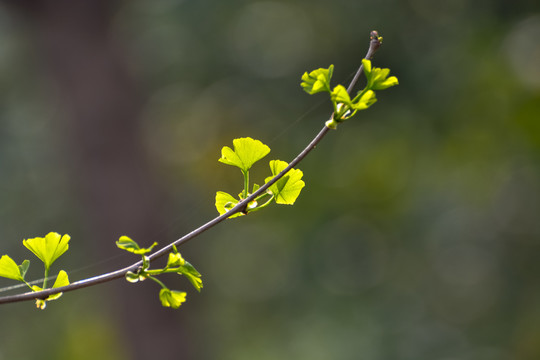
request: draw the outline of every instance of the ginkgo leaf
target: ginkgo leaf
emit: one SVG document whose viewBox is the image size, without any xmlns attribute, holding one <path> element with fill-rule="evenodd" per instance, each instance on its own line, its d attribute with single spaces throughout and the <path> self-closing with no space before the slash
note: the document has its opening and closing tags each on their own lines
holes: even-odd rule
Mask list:
<svg viewBox="0 0 540 360">
<path fill-rule="evenodd" d="M 225 146 L 221 150 L 222 155 L 219 161 L 226 164 L 238 167 L 244 172 L 248 171 L 252 166 L 256 162 L 263 158 L 270 152 L 270 148 L 259 140 L 255 140 L 249 137 L 245 138 L 233 139 L 233 144 L 234 150 L 229 147 Z"/>
<path fill-rule="evenodd" d="M 0 276 L 3 277 L 19 281 L 24 281 L 24 276 L 29 265 L 29 261 L 25 260 L 19 267 L 14 260 L 7 255 L 3 255 L 0 259 Z"/>
<path fill-rule="evenodd" d="M 296 169 L 291 169 L 287 174 L 280 179 L 269 188 L 274 195 L 275 203 L 293 205 L 305 184 L 301 179 L 303 175 L 303 171 Z M 266 178 L 265 183 L 269 182 L 274 177 L 282 171 L 289 165 L 285 162 L 280 160 L 271 160 L 270 165 L 271 171 L 273 176 Z"/>
<path fill-rule="evenodd" d="M 216 194 L 215 203 L 216 208 L 220 215 L 224 214 L 235 206 L 239 201 L 239 200 L 235 198 L 231 195 L 227 193 L 219 190 Z M 231 218 L 244 215 L 240 212 L 229 217 Z"/>
<path fill-rule="evenodd" d="M 159 243 L 155 242 L 149 247 L 147 248 L 141 248 L 135 241 L 130 238 L 126 236 L 121 236 L 117 242 L 116 243 L 117 247 L 126 251 L 139 255 L 143 255 L 148 253 L 152 251 L 152 249 Z"/>
<path fill-rule="evenodd" d="M 332 102 L 337 103 L 342 103 L 351 106 L 352 104 L 350 97 L 347 91 L 344 86 L 340 85 L 337 85 L 332 91 L 330 94 L 331 100 Z"/>
<path fill-rule="evenodd" d="M 181 266 L 185 265 L 185 261 L 179 252 L 170 252 L 168 256 L 168 259 L 166 267 L 168 268 Z"/>
<path fill-rule="evenodd" d="M 61 270 L 58 275 L 52 288 L 56 288 L 69 285 L 70 284 L 69 279 L 67 273 L 63 270 Z M 57 299 L 61 297 L 63 293 L 61 292 L 56 294 L 51 295 L 45 299 L 36 299 L 36 307 L 43 310 L 47 307 L 47 301 L 52 301 Z M 36 285 L 32 285 L 32 291 L 36 292 L 44 290 L 44 289 Z"/>
<path fill-rule="evenodd" d="M 363 58 L 362 62 L 365 75 L 367 79 L 367 83 L 366 88 L 373 90 L 383 90 L 388 88 L 399 84 L 397 77 L 394 76 L 388 77 L 390 69 L 386 68 L 385 69 L 377 68 L 372 68 L 370 60 L 364 59 Z"/>
<path fill-rule="evenodd" d="M 170 290 L 166 288 L 162 288 L 160 291 L 159 296 L 162 306 L 166 307 L 179 308 L 182 303 L 186 301 L 186 297 L 187 293 L 173 290 Z"/>
<path fill-rule="evenodd" d="M 370 90 L 365 91 L 360 93 L 361 94 L 359 98 L 355 98 L 352 105 L 352 108 L 356 110 L 363 110 L 368 108 L 376 102 L 377 100 L 376 96 L 374 91 Z"/>
<path fill-rule="evenodd" d="M 178 271 L 179 274 L 181 274 L 185 275 L 190 282 L 195 288 L 199 293 L 203 286 L 201 276 L 202 276 L 190 263 L 186 261 L 184 265 Z"/>
<path fill-rule="evenodd" d="M 70 284 L 69 279 L 67 273 L 63 270 L 61 270 L 58 275 L 52 288 L 56 288 L 66 286 Z M 51 295 L 45 300 L 49 301 L 58 299 L 64 293 L 59 293 Z"/>
<path fill-rule="evenodd" d="M 70 237 L 68 234 L 61 236 L 59 233 L 51 232 L 43 238 L 35 238 L 23 240 L 23 245 L 35 254 L 39 259 L 43 261 L 45 268 L 48 270 L 55 260 L 68 250 Z"/>
<path fill-rule="evenodd" d="M 351 100 L 351 99 L 346 89 L 341 85 L 337 85 L 333 90 L 330 95 L 333 102 L 337 104 L 336 108 L 339 110 L 341 106 L 346 105 L 351 111 L 355 111 L 367 109 L 377 101 L 375 94 L 375 92 L 371 90 L 367 90 L 360 92 L 358 96 Z M 335 121 L 340 121 L 345 120 L 353 115 L 355 115 L 348 112 Z"/>
<path fill-rule="evenodd" d="M 320 68 L 310 72 L 309 75 L 306 71 L 302 76 L 301 86 L 309 95 L 324 91 L 331 92 L 330 82 L 333 72 L 334 66 L 330 65 L 329 69 Z"/>
</svg>

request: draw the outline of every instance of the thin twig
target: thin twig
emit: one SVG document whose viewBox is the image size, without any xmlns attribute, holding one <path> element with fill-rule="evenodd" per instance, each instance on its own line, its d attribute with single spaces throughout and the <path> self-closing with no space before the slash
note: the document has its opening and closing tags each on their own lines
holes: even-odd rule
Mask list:
<svg viewBox="0 0 540 360">
<path fill-rule="evenodd" d="M 374 54 L 379 48 L 381 45 L 381 43 L 378 32 L 374 30 L 370 34 L 370 46 L 368 51 L 365 57 L 366 60 L 371 60 Z M 353 79 L 349 85 L 347 91 L 350 95 L 359 78 L 363 71 L 363 65 L 362 62 Z"/>
<path fill-rule="evenodd" d="M 291 161 L 287 167 L 267 183 L 262 186 L 247 198 L 225 213 L 213 219 L 179 239 L 169 244 L 152 254 L 148 256 L 150 260 L 154 260 L 168 253 L 175 246 L 177 247 L 198 236 L 236 213 L 245 211 L 249 203 L 264 192 L 307 156 L 312 151 L 328 132 L 330 129 L 324 126 L 311 142 Z M 103 283 L 124 277 L 128 271 L 135 272 L 142 264 L 142 260 L 131 265 L 115 271 L 78 281 L 62 287 L 48 289 L 36 292 L 30 292 L 0 297 L 0 304 L 12 303 L 37 299 L 45 299 L 51 295 L 62 292 L 66 292 Z M 365 58 L 370 60 L 381 44 L 376 31 L 371 31 L 371 37 L 370 46 Z M 363 66 L 361 65 L 346 91 L 350 94 L 363 70 Z"/>
</svg>

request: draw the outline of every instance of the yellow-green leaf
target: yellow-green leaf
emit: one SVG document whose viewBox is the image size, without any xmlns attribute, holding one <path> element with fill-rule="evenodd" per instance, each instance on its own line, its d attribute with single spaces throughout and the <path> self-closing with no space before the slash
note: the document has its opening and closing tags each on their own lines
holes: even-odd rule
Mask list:
<svg viewBox="0 0 540 360">
<path fill-rule="evenodd" d="M 331 92 L 330 82 L 333 72 L 334 66 L 330 65 L 329 69 L 320 68 L 310 72 L 309 75 L 306 71 L 302 76 L 301 86 L 309 95 L 324 91 Z"/>
<path fill-rule="evenodd" d="M 68 250 L 70 237 L 68 234 L 61 236 L 59 233 L 51 232 L 43 238 L 40 237 L 23 240 L 23 245 L 31 251 L 43 262 L 46 269 L 49 269 L 56 259 Z"/>
<path fill-rule="evenodd" d="M 215 203 L 216 208 L 220 215 L 224 214 L 235 206 L 235 205 L 240 201 L 236 199 L 231 195 L 227 193 L 222 191 L 218 191 L 216 194 Z M 231 218 L 244 215 L 240 212 L 229 217 Z"/>
<path fill-rule="evenodd" d="M 24 274 L 21 273 L 21 268 L 16 264 L 14 260 L 7 255 L 3 255 L 0 259 L 0 276 L 3 277 L 19 281 L 24 281 Z M 29 263 L 27 259 L 21 266 L 23 266 L 26 261 L 28 265 Z"/>
<path fill-rule="evenodd" d="M 280 179 L 269 188 L 272 193 L 274 194 L 276 203 L 292 205 L 296 200 L 305 184 L 301 179 L 303 176 L 303 171 L 296 169 L 292 169 L 287 172 L 287 174 Z M 280 160 L 270 160 L 270 166 L 273 176 L 266 178 L 265 183 L 269 182 L 274 177 L 282 171 L 289 165 L 285 162 Z"/>
<path fill-rule="evenodd" d="M 117 242 L 116 243 L 117 247 L 126 251 L 139 255 L 143 255 L 148 253 L 152 251 L 152 249 L 159 243 L 155 242 L 149 247 L 147 248 L 142 248 L 133 240 L 127 236 L 121 236 Z"/>
<path fill-rule="evenodd" d="M 226 164 L 238 167 L 244 172 L 248 171 L 254 163 L 266 156 L 270 151 L 269 147 L 260 141 L 247 137 L 245 138 L 233 139 L 233 144 L 234 150 L 226 146 L 222 147 L 222 155 L 219 161 Z"/>
<path fill-rule="evenodd" d="M 166 288 L 162 288 L 160 291 L 159 296 L 162 306 L 166 307 L 179 308 L 182 303 L 186 301 L 186 297 L 187 293 L 178 291 L 170 290 Z"/>
<path fill-rule="evenodd" d="M 61 270 L 58 275 L 52 288 L 56 288 L 66 286 L 70 284 L 69 279 L 67 273 L 63 270 Z M 63 293 L 58 293 L 56 294 L 51 295 L 45 300 L 50 301 L 55 300 L 62 296 Z"/>
<path fill-rule="evenodd" d="M 202 279 L 201 280 L 202 275 L 188 262 L 186 261 L 184 266 L 181 267 L 178 271 L 179 274 L 182 274 L 186 276 L 191 283 L 199 293 L 203 286 Z"/>
<path fill-rule="evenodd" d="M 383 69 L 379 68 L 372 68 L 370 60 L 363 59 L 362 62 L 365 74 L 368 82 L 366 88 L 373 90 L 383 90 L 389 87 L 394 86 L 399 84 L 397 77 L 393 76 L 392 77 L 388 77 L 390 70 L 387 68 Z"/>
</svg>

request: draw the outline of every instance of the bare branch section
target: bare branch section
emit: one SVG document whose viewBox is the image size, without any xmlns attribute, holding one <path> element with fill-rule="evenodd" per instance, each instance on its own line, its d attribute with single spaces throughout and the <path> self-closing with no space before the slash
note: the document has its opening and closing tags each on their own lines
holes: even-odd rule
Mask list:
<svg viewBox="0 0 540 360">
<path fill-rule="evenodd" d="M 178 247 L 208 230 L 236 213 L 245 211 L 248 204 L 260 195 L 264 193 L 268 188 L 284 176 L 290 170 L 302 161 L 319 143 L 330 130 L 326 125 L 322 129 L 313 139 L 289 164 L 286 168 L 267 183 L 262 186 L 256 191 L 229 211 L 213 219 L 177 240 L 169 244 L 152 254 L 148 256 L 150 260 L 156 259 L 168 253 L 174 246 Z M 75 290 L 100 284 L 124 277 L 128 271 L 135 272 L 142 264 L 142 260 L 127 267 L 111 272 L 74 282 L 66 286 L 54 288 L 36 292 L 31 292 L 0 297 L 0 304 L 4 304 L 39 299 L 45 299 L 51 295 Z M 381 41 L 376 31 L 372 31 L 370 35 L 370 47 L 364 59 L 371 59 L 381 45 Z M 350 94 L 357 82 L 363 70 L 363 66 L 361 64 L 355 76 L 347 88 L 347 92 Z"/>
</svg>

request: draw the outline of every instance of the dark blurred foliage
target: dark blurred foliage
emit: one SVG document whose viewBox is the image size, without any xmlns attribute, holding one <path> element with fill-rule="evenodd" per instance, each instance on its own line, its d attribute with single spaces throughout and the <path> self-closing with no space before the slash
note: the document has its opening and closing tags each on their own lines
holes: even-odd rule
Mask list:
<svg viewBox="0 0 540 360">
<path fill-rule="evenodd" d="M 238 171 L 217 162 L 221 147 L 236 137 L 249 136 L 262 140 L 273 149 L 268 159 L 292 159 L 319 130 L 330 113 L 329 103 L 322 95 L 310 97 L 303 93 L 298 82 L 303 71 L 336 64 L 335 81 L 349 82 L 368 46 L 370 29 L 378 29 L 385 40 L 373 63 L 390 68 L 401 84 L 379 94 L 379 103 L 330 134 L 301 165 L 307 185 L 294 207 L 279 206 L 222 224 L 182 247 L 180 252 L 202 272 L 205 286 L 201 294 L 189 290 L 188 301 L 179 310 L 161 309 L 156 284 L 132 285 L 119 281 L 70 293 L 40 312 L 30 302 L 0 306 L 0 359 L 278 359 L 491 360 L 540 358 L 540 83 L 540 4 L 536 1 L 431 1 L 425 0 L 339 1 L 105 1 L 3 0 L 0 13 L 0 254 L 8 253 L 18 261 L 31 258 L 30 278 L 41 277 L 38 262 L 21 246 L 21 240 L 55 231 L 72 235 L 71 249 L 54 268 L 68 270 L 72 281 L 121 267 L 137 260 L 116 250 L 113 242 L 125 233 L 143 244 L 168 243 L 216 215 L 213 204 L 215 191 L 239 192 L 242 179 Z M 190 289 L 186 280 L 173 277 L 165 280 L 175 289 Z M 253 180 L 266 177 L 266 164 L 254 169 Z M 13 284 L 1 279 L 1 287 Z"/>
</svg>

